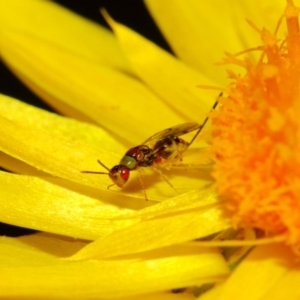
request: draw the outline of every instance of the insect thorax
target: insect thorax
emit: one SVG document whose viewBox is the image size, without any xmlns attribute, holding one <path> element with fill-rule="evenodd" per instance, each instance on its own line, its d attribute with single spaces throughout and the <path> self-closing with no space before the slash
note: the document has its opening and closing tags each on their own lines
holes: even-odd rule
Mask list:
<svg viewBox="0 0 300 300">
<path fill-rule="evenodd" d="M 126 166 L 129 170 L 134 170 L 138 167 L 144 167 L 151 166 L 153 162 L 149 160 L 149 156 L 152 151 L 148 146 L 144 145 L 139 145 L 139 146 L 132 148 L 127 151 L 122 159 L 121 158 L 120 164 Z"/>
</svg>

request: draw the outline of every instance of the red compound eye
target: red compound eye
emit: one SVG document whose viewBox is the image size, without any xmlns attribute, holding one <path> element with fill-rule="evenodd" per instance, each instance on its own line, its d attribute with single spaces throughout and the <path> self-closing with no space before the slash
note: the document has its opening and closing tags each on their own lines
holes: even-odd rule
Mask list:
<svg viewBox="0 0 300 300">
<path fill-rule="evenodd" d="M 123 187 L 128 180 L 129 179 L 130 171 L 126 166 L 120 165 L 116 165 L 110 170 L 109 175 L 109 176 L 113 182 L 115 184 L 121 188 Z"/>
<path fill-rule="evenodd" d="M 123 179 L 126 183 L 129 177 L 130 171 L 128 168 L 122 167 L 124 168 L 121 168 L 120 172 L 120 176 L 122 179 L 122 181 Z"/>
</svg>

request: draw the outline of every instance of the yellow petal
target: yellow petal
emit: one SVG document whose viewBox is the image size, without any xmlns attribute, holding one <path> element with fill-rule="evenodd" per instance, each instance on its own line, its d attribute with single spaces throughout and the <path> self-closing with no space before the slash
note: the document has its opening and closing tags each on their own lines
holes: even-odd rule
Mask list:
<svg viewBox="0 0 300 300">
<path fill-rule="evenodd" d="M 217 299 L 221 300 L 234 299 L 252 300 L 265 299 L 299 299 L 299 292 L 298 285 L 294 285 L 298 282 L 300 273 L 299 264 L 295 262 L 295 257 L 289 248 L 281 244 L 275 244 L 271 245 L 260 246 L 253 250 L 248 256 L 237 268 L 223 286 L 219 296 Z M 289 286 L 288 281 L 289 277 L 292 280 Z M 282 287 L 288 287 L 282 291 Z M 284 293 L 284 297 L 280 297 L 281 294 Z M 294 296 L 298 294 L 298 298 Z M 275 293 L 276 290 L 279 294 Z"/>
<path fill-rule="evenodd" d="M 1 122 L 0 130 L 2 133 L 0 139 L 0 150 L 38 169 L 53 175 L 70 180 L 76 181 L 81 184 L 87 184 L 106 191 L 109 181 L 107 176 L 86 176 L 81 173 L 82 170 L 92 170 L 99 166 L 96 162 L 99 157 L 109 165 L 115 164 L 119 157 L 101 147 L 103 141 L 98 144 L 100 138 L 93 140 L 93 135 L 97 134 L 97 129 L 78 122 L 67 121 L 66 119 L 35 109 L 31 109 L 36 111 L 35 117 L 30 121 L 24 122 L 28 125 L 25 127 L 21 119 L 21 115 L 17 116 L 16 110 L 23 106 L 16 102 L 10 103 L 11 99 L 3 96 L 0 101 L 0 105 L 7 108 L 15 106 L 5 117 L 0 117 Z M 99 138 L 104 137 L 104 141 L 116 145 L 107 134 L 98 130 Z M 78 130 L 79 138 L 76 140 L 74 134 L 63 134 L 72 129 L 73 129 L 75 134 Z M 80 138 L 80 132 L 91 130 L 91 137 L 86 133 Z M 42 119 L 40 126 L 36 126 L 32 121 Z M 58 128 L 51 133 L 49 130 L 52 124 Z M 7 120 L 8 116 L 12 121 Z M 41 125 L 48 122 L 48 125 Z M 55 121 L 61 125 L 55 124 Z M 95 141 L 98 145 L 94 144 Z"/>
<path fill-rule="evenodd" d="M 157 205 L 148 207 L 143 210 L 138 211 L 134 213 L 134 217 L 145 219 L 153 218 L 154 217 L 165 216 L 169 214 L 176 213 L 193 209 L 196 209 L 213 206 L 220 201 L 217 195 L 214 190 L 206 188 L 201 188 L 198 190 L 193 190 L 188 193 L 172 198 L 166 200 L 162 202 Z"/>
<path fill-rule="evenodd" d="M 200 2 L 196 0 L 182 1 L 178 0 L 172 1 L 167 1 L 147 0 L 146 3 L 148 8 L 176 54 L 183 60 L 200 71 L 205 72 L 206 76 L 220 84 L 224 84 L 224 71 L 215 65 L 223 55 L 224 49 L 236 51 L 241 49 L 240 43 L 236 36 L 234 23 L 233 10 L 234 6 L 230 1 Z"/>
<path fill-rule="evenodd" d="M 18 175 L 0 172 L 0 200 L 1 204 L 0 219 L 3 222 L 29 228 L 80 238 L 91 240 L 139 221 L 138 218 L 119 219 L 113 220 L 116 217 L 128 214 L 132 210 L 124 208 L 128 202 L 133 208 L 134 200 L 129 201 L 126 197 L 122 197 L 122 201 L 118 202 L 118 199 L 111 199 L 114 194 L 108 191 L 101 193 L 96 193 L 99 198 L 109 199 L 120 206 L 106 203 L 91 197 L 80 194 L 63 187 L 58 186 L 61 182 L 57 179 L 53 184 L 35 177 Z M 138 204 L 144 205 L 145 201 L 138 201 Z"/>
<path fill-rule="evenodd" d="M 0 94 L 0 115 L 24 129 L 27 128 L 35 132 L 42 129 L 43 135 L 50 133 L 57 137 L 62 136 L 70 140 L 78 140 L 82 145 L 86 145 L 97 149 L 101 148 L 110 152 L 115 152 L 120 151 L 120 153 L 125 152 L 126 148 L 120 143 L 113 139 L 108 132 L 98 127 L 60 116 L 26 104 L 13 98 L 6 96 Z M 27 164 L 13 158 L 1 152 L 1 166 L 9 170 L 23 174 L 34 175 L 46 175 Z M 29 152 L 25 151 L 20 154 L 19 158 L 33 165 L 37 165 L 31 161 L 30 161 L 23 157 L 29 154 Z M 92 158 L 91 156 L 91 163 L 93 160 L 97 168 L 96 160 L 102 156 L 98 153 L 99 156 Z M 32 144 L 27 144 L 28 149 L 35 146 Z M 24 136 L 19 135 L 20 141 L 24 138 Z M 9 140 L 6 140 L 6 147 L 9 143 Z M 47 148 L 44 153 L 47 158 Z M 70 155 L 74 151 L 70 149 Z M 43 160 L 47 165 L 47 159 Z M 39 165 L 40 170 L 44 168 Z"/>
<path fill-rule="evenodd" d="M 94 186 L 105 190 L 107 185 L 105 176 L 97 176 L 97 181 L 95 176 L 83 176 L 80 170 L 90 169 L 90 165 L 96 160 L 90 161 L 90 157 L 103 157 L 104 161 L 110 161 L 112 154 L 96 148 L 89 147 L 85 144 L 80 143 L 80 141 L 65 137 L 54 135 L 40 129 L 33 130 L 9 121 L 5 117 L 0 117 L 0 150 L 33 166 L 50 174 L 75 181 L 82 184 L 89 182 L 89 186 L 94 180 Z"/>
<path fill-rule="evenodd" d="M 116 34 L 121 44 L 135 71 L 144 82 L 152 89 L 177 113 L 181 115 L 187 120 L 191 120 L 200 122 L 207 114 L 216 98 L 217 93 L 200 90 L 197 85 L 201 84 L 212 85 L 213 81 L 208 80 L 206 74 L 202 74 L 189 67 L 151 42 L 147 40 L 135 32 L 125 26 L 113 21 L 105 12 L 103 12 Z"/>
<path fill-rule="evenodd" d="M 189 286 L 220 279 L 229 272 L 226 265 L 219 254 L 211 250 L 206 249 L 202 251 L 196 246 L 175 246 L 167 251 L 157 251 L 145 253 L 134 259 L 112 260 L 108 261 L 100 260 L 74 262 L 61 259 L 50 253 L 54 245 L 48 250 L 30 246 L 33 241 L 5 238 L 1 238 L 0 257 L 0 268 L 2 276 L 0 283 L 0 298 L 16 297 L 20 299 L 31 298 L 72 299 L 110 299 L 169 290 L 182 286 Z M 56 246 L 60 246 L 60 241 L 56 241 Z M 71 241 L 68 247 L 72 247 Z"/>
<path fill-rule="evenodd" d="M 252 20 L 258 28 L 267 28 L 274 32 L 276 24 L 279 20 L 286 5 L 286 2 L 281 0 L 275 0 L 271 2 L 267 1 L 260 1 L 256 3 L 252 1 L 242 1 L 244 2 L 236 1 L 235 6 L 238 6 L 238 11 L 236 11 L 236 15 L 239 19 L 239 23 L 243 24 L 243 19 L 247 18 L 248 20 Z M 247 47 L 253 47 L 253 41 L 259 42 L 257 36 L 258 35 L 254 36 L 254 31 L 248 33 L 248 29 L 243 35 L 241 40 Z M 294 1 L 295 5 L 300 3 L 299 0 Z M 284 30 L 282 31 L 285 32 L 284 26 L 281 26 L 280 30 Z"/>
<path fill-rule="evenodd" d="M 119 244 L 112 234 L 104 243 L 110 243 L 119 245 L 123 244 L 123 250 L 116 246 L 110 255 L 115 255 L 119 253 L 127 253 L 160 247 L 181 241 L 185 241 L 212 233 L 228 227 L 228 220 L 221 215 L 219 207 L 213 204 L 218 201 L 215 195 L 209 191 L 205 192 L 198 192 L 194 191 L 189 193 L 137 212 L 131 211 L 150 205 L 149 201 L 133 198 L 129 196 L 116 197 L 114 193 L 106 190 L 102 191 L 88 190 L 59 179 L 54 180 L 46 177 L 47 181 L 34 177 L 17 175 L 0 172 L 0 199 L 1 205 L 0 220 L 7 223 L 49 232 L 86 239 L 95 239 L 144 220 L 150 219 L 150 226 L 146 221 L 134 228 L 128 229 L 129 234 L 127 238 L 122 237 L 123 231 L 115 234 L 121 236 Z M 145 231 L 161 232 L 159 226 L 166 227 L 166 236 L 158 237 L 156 243 L 147 240 L 149 235 L 143 237 Z M 192 229 L 188 234 L 174 235 L 173 231 L 176 226 L 179 233 L 186 228 L 199 223 L 198 213 L 206 226 L 202 225 Z M 131 241 L 135 234 L 141 235 L 140 246 L 133 250 Z M 169 220 L 175 224 L 168 234 L 168 224 Z M 93 248 L 97 250 L 98 244 L 91 246 L 91 255 L 93 255 Z M 79 190 L 77 192 L 71 190 Z"/>
<path fill-rule="evenodd" d="M 155 132 L 181 122 L 181 118 L 173 114 L 168 106 L 164 104 L 140 82 L 127 74 L 105 66 L 75 52 L 68 51 L 56 44 L 46 40 L 41 37 L 18 31 L 4 31 L 1 35 L 1 54 L 4 60 L 17 75 L 22 80 L 34 91 L 52 105 L 65 114 L 75 116 L 86 120 L 87 117 L 100 124 L 118 137 L 128 142 L 135 139 L 141 141 Z M 157 118 L 157 111 L 165 117 L 160 119 Z M 126 123 L 126 131 L 121 131 Z M 79 115 L 86 115 L 85 119 Z M 143 117 L 147 112 L 147 118 Z"/>
<path fill-rule="evenodd" d="M 287 299 L 296 300 L 300 299 L 299 281 L 300 279 L 300 268 L 299 263 L 298 263 L 293 266 L 290 269 L 280 280 L 276 282 L 276 283 L 266 294 L 263 299 L 263 300 L 274 299 Z"/>
<path fill-rule="evenodd" d="M 108 130 L 127 142 L 132 140 L 143 141 L 148 135 L 181 122 L 180 118 L 170 111 L 169 107 L 163 103 L 139 81 L 128 75 L 110 68 L 102 66 L 70 52 L 65 52 L 53 45 L 42 40 L 33 39 L 26 36 L 9 34 L 2 38 L 6 40 L 2 48 L 2 54 L 8 64 L 29 87 L 52 105 L 67 115 L 73 114 L 73 109 L 85 115 Z M 163 118 L 156 118 L 159 111 Z"/>
<path fill-rule="evenodd" d="M 95 63 L 99 63 L 129 72 L 130 69 L 112 34 L 106 29 L 50 1 L 29 1 L 16 0 L 12 1 L 6 1 L 2 3 L 0 11 L 0 30 L 1 34 L 18 34 L 28 38 L 28 43 L 33 38 L 42 40 L 46 43 L 50 43 L 57 47 L 61 48 L 61 51 L 70 52 L 89 60 Z"/>
<path fill-rule="evenodd" d="M 127 149 L 117 140 L 113 139 L 107 131 L 100 128 L 100 127 L 85 123 L 69 118 L 63 117 L 54 113 L 51 113 L 33 106 L 27 104 L 11 97 L 0 94 L 0 116 L 4 117 L 14 123 L 32 130 L 39 129 L 48 132 L 57 136 L 62 136 L 78 140 L 83 143 L 93 147 L 98 147 L 105 150 L 115 152 L 119 151 L 123 152 Z"/>
<path fill-rule="evenodd" d="M 149 218 L 122 230 L 116 231 L 90 244 L 75 255 L 72 259 L 80 259 L 103 258 L 141 252 L 194 240 L 226 229 L 230 226 L 228 219 L 225 218 L 221 209 L 217 203 L 204 205 L 200 202 L 217 201 L 214 199 L 209 199 L 210 193 L 203 193 L 202 198 L 198 199 L 198 208 L 184 210 L 180 211 L 180 204 L 176 206 L 179 211 L 171 213 L 159 214 L 153 218 Z M 194 192 L 179 198 L 179 202 L 183 202 L 189 199 L 194 199 L 198 193 Z M 160 205 L 156 205 L 153 209 L 158 208 L 159 210 Z M 135 216 L 139 216 L 138 212 Z"/>
<path fill-rule="evenodd" d="M 201 71 L 204 71 L 208 77 L 215 80 L 220 83 L 225 83 L 224 79 L 224 71 L 214 65 L 223 55 L 224 50 L 235 53 L 253 46 L 253 41 L 259 41 L 255 31 L 246 24 L 245 18 L 252 20 L 260 27 L 269 24 L 273 26 L 280 17 L 284 6 L 284 1 L 260 1 L 258 4 L 250 1 L 215 1 L 203 2 L 195 0 L 182 1 L 178 0 L 173 1 L 145 0 L 146 4 L 152 15 L 167 39 L 175 53 L 185 62 Z"/>
<path fill-rule="evenodd" d="M 8 250 L 11 248 L 14 252 L 19 251 L 19 254 L 14 258 L 7 260 L 1 262 L 1 267 L 26 266 L 32 266 L 36 261 L 38 265 L 40 264 L 39 257 L 46 263 L 54 258 L 62 258 L 70 256 L 83 247 L 88 243 L 86 242 L 77 240 L 73 238 L 64 237 L 57 235 L 43 232 L 39 232 L 34 234 L 17 238 L 1 237 L 0 242 L 1 246 L 5 245 L 4 247 Z M 33 251 L 32 255 L 36 255 L 37 260 L 28 260 L 24 259 L 23 255 L 31 251 Z M 4 255 L 8 255 L 3 250 L 1 258 Z"/>
</svg>

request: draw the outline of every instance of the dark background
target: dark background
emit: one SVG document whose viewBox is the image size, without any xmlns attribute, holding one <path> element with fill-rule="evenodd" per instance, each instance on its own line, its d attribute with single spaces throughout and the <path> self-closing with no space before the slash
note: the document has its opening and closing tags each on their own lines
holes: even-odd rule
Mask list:
<svg viewBox="0 0 300 300">
<path fill-rule="evenodd" d="M 127 25 L 128 26 L 159 45 L 167 51 L 172 52 L 148 12 L 142 0 L 132 0 L 128 1 L 120 0 L 90 0 L 86 1 L 82 0 L 56 0 L 55 2 L 93 21 L 109 28 L 99 12 L 99 7 L 104 7 L 115 20 Z M 8 95 L 31 104 L 51 111 L 51 109 L 21 83 L 0 61 L 0 93 Z M 31 233 L 35 231 L 5 224 L 0 223 L 0 235 L 17 236 Z"/>
</svg>

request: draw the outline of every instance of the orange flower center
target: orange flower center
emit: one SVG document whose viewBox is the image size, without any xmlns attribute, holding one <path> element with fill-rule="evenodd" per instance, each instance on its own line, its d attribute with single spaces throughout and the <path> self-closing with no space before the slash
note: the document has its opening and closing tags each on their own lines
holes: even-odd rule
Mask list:
<svg viewBox="0 0 300 300">
<path fill-rule="evenodd" d="M 239 60 L 237 56 L 229 56 L 226 62 L 242 65 L 246 70 L 246 75 L 242 77 L 230 72 L 233 82 L 228 88 L 228 96 L 221 99 L 221 108 L 211 114 L 213 140 L 212 149 L 215 156 L 215 166 L 213 174 L 215 178 L 218 191 L 226 199 L 228 209 L 233 212 L 233 223 L 237 226 L 256 227 L 273 234 L 286 234 L 288 244 L 299 247 L 300 243 L 300 103 L 300 36 L 298 17 L 299 10 L 289 0 L 285 12 L 288 35 L 283 41 L 279 41 L 274 34 L 264 29 L 259 31 L 262 41 L 262 58 L 256 63 L 243 60 Z"/>
</svg>

